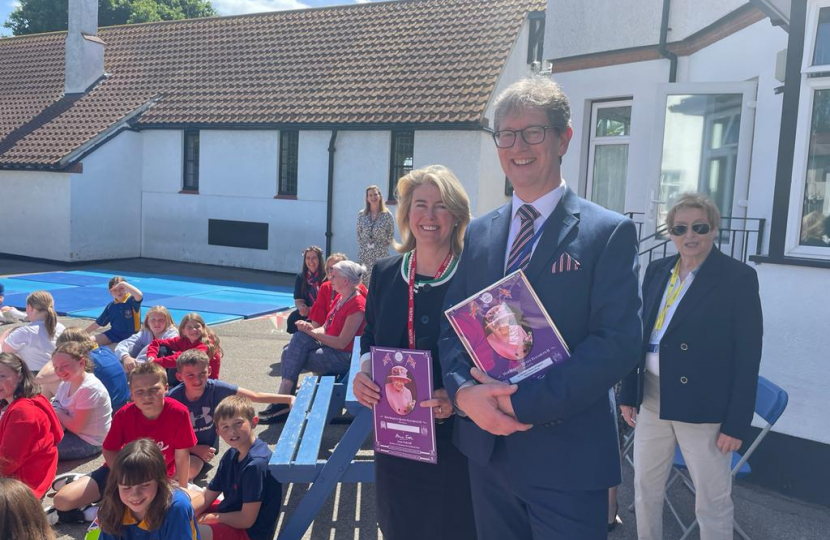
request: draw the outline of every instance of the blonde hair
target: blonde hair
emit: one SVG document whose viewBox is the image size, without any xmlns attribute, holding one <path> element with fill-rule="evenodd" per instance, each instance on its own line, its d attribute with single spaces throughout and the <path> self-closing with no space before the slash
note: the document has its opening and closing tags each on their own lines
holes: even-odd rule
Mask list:
<svg viewBox="0 0 830 540">
<path fill-rule="evenodd" d="M 94 372 L 94 364 L 89 357 L 90 349 L 81 342 L 72 341 L 62 344 L 55 349 L 52 354 L 52 359 L 58 354 L 64 354 L 79 362 L 84 361 L 84 370 L 89 373 Z"/>
<path fill-rule="evenodd" d="M 71 342 L 79 343 L 89 350 L 97 349 L 97 344 L 83 328 L 77 327 L 70 327 L 65 329 L 56 341 L 56 348 Z"/>
<path fill-rule="evenodd" d="M 708 224 L 714 229 L 719 229 L 721 220 L 720 212 L 714 202 L 705 195 L 698 193 L 685 193 L 680 195 L 668 212 L 666 218 L 666 224 L 668 228 L 673 227 L 675 216 L 678 210 L 686 208 L 701 209 L 707 216 Z"/>
<path fill-rule="evenodd" d="M 158 305 L 159 306 L 154 306 L 149 309 L 144 319 L 143 326 L 145 330 L 152 332 L 149 326 L 149 319 L 152 314 L 159 313 L 163 314 L 165 316 L 167 323 L 167 329 L 175 329 L 176 327 L 175 323 L 169 311 L 166 307 Z"/>
<path fill-rule="evenodd" d="M 167 372 L 165 368 L 155 361 L 146 361 L 148 362 L 138 363 L 134 369 L 128 374 L 128 382 L 131 387 L 132 379 L 138 376 L 156 376 L 163 386 L 167 386 L 168 382 Z"/>
<path fill-rule="evenodd" d="M 375 185 L 371 185 L 366 188 L 364 197 L 365 207 L 363 211 L 365 215 L 369 215 L 371 211 L 370 205 L 368 201 L 368 195 L 371 190 L 377 190 L 379 197 L 379 214 L 386 212 L 387 210 L 382 192 L 379 186 Z"/>
<path fill-rule="evenodd" d="M 433 165 L 413 170 L 398 181 L 396 192 L 398 202 L 396 218 L 402 239 L 401 243 L 395 242 L 394 247 L 398 252 L 405 253 L 413 250 L 416 246 L 416 241 L 409 226 L 409 219 L 414 189 L 422 185 L 431 184 L 438 189 L 442 200 L 453 216 L 458 221 L 451 237 L 451 248 L 454 255 L 459 256 L 463 249 L 463 241 L 465 230 L 471 219 L 469 198 L 460 182 L 450 169 L 439 165 Z"/>
<path fill-rule="evenodd" d="M 51 294 L 46 291 L 35 291 L 28 296 L 26 302 L 32 309 L 38 312 L 45 313 L 44 322 L 49 338 L 54 340 L 57 323 L 57 314 L 54 308 L 54 300 Z"/>
<path fill-rule="evenodd" d="M 800 237 L 800 241 L 803 242 L 816 239 L 821 239 L 825 232 L 825 217 L 820 211 L 814 211 L 805 215 L 802 219 L 802 224 Z"/>
</svg>

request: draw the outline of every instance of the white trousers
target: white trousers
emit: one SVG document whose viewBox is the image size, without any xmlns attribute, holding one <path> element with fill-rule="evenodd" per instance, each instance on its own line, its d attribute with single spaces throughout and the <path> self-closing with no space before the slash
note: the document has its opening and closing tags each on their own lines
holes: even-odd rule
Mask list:
<svg viewBox="0 0 830 540">
<path fill-rule="evenodd" d="M 696 491 L 695 513 L 699 524 L 701 540 L 732 540 L 734 507 L 731 498 L 732 479 L 730 473 L 731 455 L 721 453 L 716 444 L 720 431 L 720 424 L 696 424 L 660 419 L 660 401 L 659 378 L 648 371 L 645 377 L 644 400 L 637 418 L 634 449 L 635 487 L 635 506 L 638 536 L 639 540 L 662 540 L 663 500 L 676 446 L 679 444 Z"/>
</svg>

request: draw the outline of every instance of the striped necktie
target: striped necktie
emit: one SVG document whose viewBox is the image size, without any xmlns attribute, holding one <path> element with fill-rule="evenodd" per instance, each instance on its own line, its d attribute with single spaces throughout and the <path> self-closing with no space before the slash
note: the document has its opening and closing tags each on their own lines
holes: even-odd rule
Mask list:
<svg viewBox="0 0 830 540">
<path fill-rule="evenodd" d="M 520 269 L 525 269 L 531 257 L 531 249 L 523 250 L 528 242 L 530 242 L 534 233 L 534 221 L 541 215 L 531 204 L 524 204 L 519 208 L 518 213 L 521 221 L 519 231 L 513 242 L 508 259 L 507 264 L 508 272 Z"/>
</svg>

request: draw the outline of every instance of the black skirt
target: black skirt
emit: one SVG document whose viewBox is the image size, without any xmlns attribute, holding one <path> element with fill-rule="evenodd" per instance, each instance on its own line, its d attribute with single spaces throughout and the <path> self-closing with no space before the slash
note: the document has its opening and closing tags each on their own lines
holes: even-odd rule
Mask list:
<svg viewBox="0 0 830 540">
<path fill-rule="evenodd" d="M 385 540 L 477 540 L 471 498 L 467 459 L 451 442 L 451 422 L 437 426 L 436 440 L 438 453 L 438 464 L 424 463 L 377 453 L 375 457 L 377 508 L 378 521 Z"/>
</svg>

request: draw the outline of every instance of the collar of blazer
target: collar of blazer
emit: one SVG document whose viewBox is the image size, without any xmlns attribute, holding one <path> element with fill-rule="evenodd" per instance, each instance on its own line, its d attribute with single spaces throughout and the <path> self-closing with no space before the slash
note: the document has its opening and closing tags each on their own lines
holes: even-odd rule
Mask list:
<svg viewBox="0 0 830 540">
<path fill-rule="evenodd" d="M 529 281 L 533 282 L 545 268 L 549 268 L 550 264 L 554 257 L 560 255 L 559 251 L 567 236 L 579 221 L 579 197 L 566 185 L 562 198 L 546 221 L 545 229 L 537 244 L 525 273 Z M 504 276 L 505 259 L 511 219 L 511 203 L 500 208 L 493 216 L 490 225 L 488 246 L 500 246 L 500 249 L 488 249 L 488 268 L 492 278 L 491 282 L 495 282 Z"/>
<path fill-rule="evenodd" d="M 721 271 L 723 264 L 723 260 L 726 256 L 714 245 L 710 253 L 701 265 L 695 276 L 694 280 L 688 291 L 684 295 L 673 316 L 665 333 L 667 334 L 680 324 L 683 320 L 707 294 L 711 289 L 715 288 L 723 277 Z M 666 285 L 679 255 L 663 259 L 663 264 L 654 281 L 656 288 L 649 306 L 649 316 L 647 320 L 652 328 L 654 323 Z"/>
</svg>

